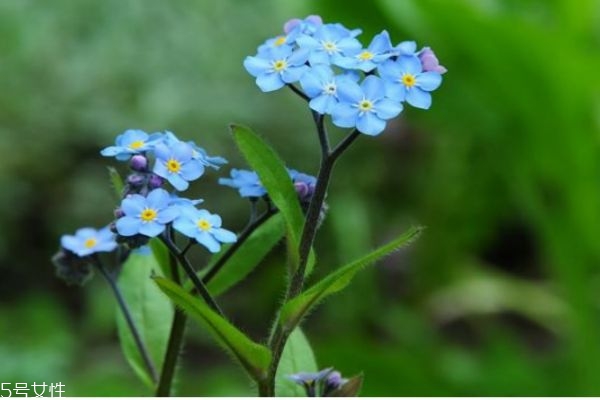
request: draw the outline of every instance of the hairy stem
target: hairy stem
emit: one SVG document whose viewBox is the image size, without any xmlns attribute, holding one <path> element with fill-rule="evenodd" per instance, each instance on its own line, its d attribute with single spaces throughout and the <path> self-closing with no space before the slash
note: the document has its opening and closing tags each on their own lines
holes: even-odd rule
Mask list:
<svg viewBox="0 0 600 400">
<path fill-rule="evenodd" d="M 96 266 L 111 288 L 114 294 L 120 309 L 124 317 L 134 339 L 136 346 L 151 377 L 154 384 L 158 379 L 157 373 L 155 367 L 136 327 L 128 307 L 114 278 L 104 267 L 99 258 L 96 257 Z"/>
</svg>

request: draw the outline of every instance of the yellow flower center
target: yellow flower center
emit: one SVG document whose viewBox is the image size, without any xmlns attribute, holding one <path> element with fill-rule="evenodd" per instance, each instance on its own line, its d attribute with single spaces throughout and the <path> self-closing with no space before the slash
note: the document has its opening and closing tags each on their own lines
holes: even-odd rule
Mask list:
<svg viewBox="0 0 600 400">
<path fill-rule="evenodd" d="M 205 219 L 199 219 L 197 223 L 198 228 L 203 231 L 207 231 L 211 229 L 212 227 L 211 223 Z"/>
<path fill-rule="evenodd" d="M 358 58 L 363 61 L 367 61 L 372 59 L 374 56 L 374 54 L 366 50 L 365 50 L 358 55 Z"/>
<path fill-rule="evenodd" d="M 401 80 L 404 85 L 409 88 L 415 85 L 416 83 L 416 78 L 413 74 L 407 73 L 406 73 L 402 76 Z"/>
<path fill-rule="evenodd" d="M 276 72 L 280 72 L 287 68 L 287 62 L 284 60 L 278 60 L 273 62 L 273 68 Z"/>
<path fill-rule="evenodd" d="M 140 217 L 143 222 L 150 222 L 154 220 L 157 216 L 157 214 L 156 210 L 150 208 L 146 208 L 141 212 Z"/>
<path fill-rule="evenodd" d="M 129 145 L 129 148 L 133 150 L 137 150 L 138 149 L 144 145 L 144 141 L 142 140 L 138 140 L 133 142 Z"/>
<path fill-rule="evenodd" d="M 274 46 L 278 47 L 286 43 L 287 38 L 285 37 L 287 36 L 280 36 L 276 38 L 274 42 Z"/>
<path fill-rule="evenodd" d="M 174 159 L 169 159 L 166 164 L 166 166 L 169 172 L 174 173 L 178 173 L 181 169 L 181 163 L 178 161 Z"/>
<path fill-rule="evenodd" d="M 374 106 L 372 102 L 370 100 L 366 100 L 366 99 L 359 102 L 358 107 L 361 112 L 368 112 L 372 110 Z"/>
<path fill-rule="evenodd" d="M 90 249 L 96 246 L 97 242 L 97 239 L 95 238 L 89 238 L 84 242 L 84 246 L 89 249 Z"/>
<path fill-rule="evenodd" d="M 322 43 L 323 49 L 329 53 L 337 52 L 338 50 L 338 49 L 335 43 L 330 41 L 326 41 Z"/>
</svg>

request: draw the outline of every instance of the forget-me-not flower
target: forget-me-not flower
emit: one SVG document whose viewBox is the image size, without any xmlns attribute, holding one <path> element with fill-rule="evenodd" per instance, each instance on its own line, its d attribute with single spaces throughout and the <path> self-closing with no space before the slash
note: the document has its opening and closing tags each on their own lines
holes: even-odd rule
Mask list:
<svg viewBox="0 0 600 400">
<path fill-rule="evenodd" d="M 310 54 L 308 60 L 311 65 L 324 64 L 328 65 L 335 62 L 336 58 L 348 54 L 353 54 L 359 51 L 362 47 L 360 42 L 352 36 L 352 32 L 340 24 L 327 24 L 318 28 L 313 36 L 305 35 L 300 35 L 295 41 L 301 48 L 310 50 Z"/>
<path fill-rule="evenodd" d="M 156 161 L 153 170 L 154 173 L 164 178 L 179 191 L 186 190 L 189 186 L 188 182 L 199 178 L 204 172 L 204 166 L 201 161 L 193 157 L 194 153 L 192 146 L 183 142 L 179 141 L 170 145 L 163 143 L 156 145 L 154 151 L 156 157 Z"/>
<path fill-rule="evenodd" d="M 232 169 L 230 173 L 231 178 L 219 178 L 218 183 L 227 186 L 237 189 L 241 197 L 262 197 L 268 193 L 260 181 L 258 175 L 255 171 L 235 169 Z"/>
<path fill-rule="evenodd" d="M 347 80 L 357 80 L 349 74 L 339 75 L 336 76 L 331 68 L 325 65 L 318 65 L 313 67 L 307 72 L 303 76 L 300 80 L 300 84 L 306 95 L 310 98 L 309 107 L 321 114 L 330 114 L 335 106 L 338 102 L 337 92 L 337 88 Z"/>
<path fill-rule="evenodd" d="M 76 231 L 74 235 L 63 235 L 61 238 L 61 246 L 65 249 L 75 254 L 80 257 L 84 257 L 99 252 L 112 252 L 117 246 L 115 239 L 115 235 L 108 226 L 99 230 L 91 228 L 82 228 Z"/>
<path fill-rule="evenodd" d="M 173 223 L 173 228 L 186 236 L 196 240 L 200 244 L 206 247 L 210 252 L 215 253 L 219 251 L 221 247 L 221 243 L 234 243 L 237 239 L 236 235 L 231 231 L 221 228 L 222 221 L 219 215 L 211 213 L 203 209 L 199 210 L 193 207 L 186 207 L 181 209 L 181 214 Z"/>
<path fill-rule="evenodd" d="M 152 150 L 156 144 L 160 143 L 162 139 L 162 135 L 159 133 L 149 135 L 145 132 L 141 130 L 126 130 L 125 132 L 117 136 L 115 146 L 110 146 L 102 150 L 101 155 L 109 157 L 113 156 L 120 161 L 126 161 L 133 155 Z"/>
<path fill-rule="evenodd" d="M 304 49 L 293 50 L 292 46 L 286 45 L 270 49 L 255 56 L 248 56 L 244 61 L 244 66 L 249 73 L 256 78 L 256 83 L 263 92 L 268 92 L 277 90 L 287 84 L 293 83 L 298 81 L 308 68 L 305 64 L 309 55 L 309 51 Z"/>
<path fill-rule="evenodd" d="M 339 103 L 334 108 L 332 114 L 332 120 L 335 125 L 340 127 L 349 128 L 355 127 L 362 133 L 373 136 L 379 134 L 385 129 L 386 121 L 397 116 L 403 109 L 401 102 L 389 99 L 386 95 L 386 83 L 380 78 L 373 75 L 368 75 L 364 80 L 360 86 L 356 82 L 349 81 L 338 88 L 338 93 Z"/>
<path fill-rule="evenodd" d="M 122 200 L 120 208 L 124 215 L 116 221 L 116 228 L 118 233 L 122 236 L 132 236 L 140 234 L 150 237 L 155 237 L 164 231 L 167 224 L 175 219 L 179 214 L 179 208 L 171 204 L 171 197 L 167 191 L 161 188 L 152 190 L 146 197 L 138 194 L 131 195 Z"/>
<path fill-rule="evenodd" d="M 350 69 L 358 69 L 364 72 L 369 72 L 373 70 L 384 61 L 394 55 L 389 34 L 385 30 L 374 37 L 369 45 L 366 49 L 356 49 L 348 52 L 344 57 L 340 57 L 333 60 L 335 64 L 343 68 Z"/>
<path fill-rule="evenodd" d="M 389 60 L 382 64 L 378 69 L 380 76 L 388 82 L 387 89 L 387 93 L 390 98 L 399 101 L 405 101 L 417 108 L 428 109 L 431 105 L 431 96 L 430 92 L 438 88 L 442 82 L 442 78 L 440 74 L 432 71 L 424 72 L 421 62 L 417 56 L 402 56 L 395 61 Z"/>
</svg>

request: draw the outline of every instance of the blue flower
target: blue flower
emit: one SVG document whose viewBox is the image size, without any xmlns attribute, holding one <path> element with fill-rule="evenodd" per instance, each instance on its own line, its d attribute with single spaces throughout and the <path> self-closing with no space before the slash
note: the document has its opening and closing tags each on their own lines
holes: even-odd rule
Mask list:
<svg viewBox="0 0 600 400">
<path fill-rule="evenodd" d="M 190 199 L 182 197 L 180 197 L 175 194 L 170 194 L 170 198 L 169 205 L 174 207 L 178 207 L 181 211 L 182 208 L 186 208 L 192 206 L 192 207 L 203 202 L 205 200 L 201 199 Z"/>
<path fill-rule="evenodd" d="M 335 63 L 338 57 L 348 54 L 353 54 L 359 51 L 362 47 L 359 41 L 352 36 L 353 32 L 344 27 L 340 24 L 328 24 L 322 26 L 315 32 L 313 36 L 305 35 L 301 35 L 296 39 L 296 43 L 302 48 L 310 50 L 310 54 L 308 60 L 311 65 Z"/>
<path fill-rule="evenodd" d="M 334 61 L 335 65 L 348 69 L 358 69 L 364 72 L 369 72 L 373 70 L 384 61 L 394 55 L 393 49 L 388 32 L 384 30 L 373 38 L 367 49 L 356 49 L 348 52 L 347 56 L 336 58 Z"/>
<path fill-rule="evenodd" d="M 115 146 L 109 146 L 101 151 L 101 155 L 109 157 L 113 156 L 120 161 L 126 161 L 133 155 L 148 151 L 153 150 L 154 146 L 162 140 L 162 135 L 158 133 L 150 135 L 143 131 L 139 130 L 126 130 L 125 132 L 117 136 Z"/>
<path fill-rule="evenodd" d="M 357 83 L 349 81 L 338 88 L 338 92 L 339 104 L 334 107 L 332 114 L 332 121 L 337 126 L 347 128 L 355 127 L 361 132 L 368 135 L 377 135 L 385 129 L 386 121 L 397 116 L 403 109 L 402 104 L 398 101 L 394 101 L 386 97 L 386 84 L 382 79 L 373 75 L 366 77 L 360 86 Z"/>
<path fill-rule="evenodd" d="M 294 51 L 292 47 L 288 45 L 283 45 L 258 54 L 255 56 L 248 56 L 244 61 L 244 66 L 249 73 L 256 78 L 256 83 L 263 92 L 269 92 L 279 89 L 285 85 L 291 83 L 297 82 L 308 68 L 305 64 L 309 55 L 309 51 L 300 49 Z"/>
<path fill-rule="evenodd" d="M 323 65 L 318 65 L 313 67 L 300 79 L 300 83 L 306 95 L 310 98 L 309 107 L 321 114 L 329 114 L 333 111 L 334 106 L 338 104 L 337 88 L 347 80 L 358 80 L 349 74 L 335 76 L 333 71 L 330 67 Z"/>
<path fill-rule="evenodd" d="M 154 173 L 164 178 L 179 191 L 186 190 L 189 186 L 188 182 L 199 178 L 204 172 L 204 167 L 201 161 L 193 157 L 194 153 L 194 149 L 189 144 L 179 141 L 169 146 L 165 143 L 161 143 L 155 146 L 154 152 L 156 157 L 156 161 L 153 170 Z"/>
<path fill-rule="evenodd" d="M 394 47 L 393 51 L 396 56 L 411 56 L 416 54 L 417 47 L 416 42 L 412 41 L 404 41 L 400 43 L 395 47 Z"/>
<path fill-rule="evenodd" d="M 234 243 L 237 239 L 236 235 L 231 231 L 221 228 L 222 222 L 220 216 L 213 214 L 203 209 L 199 210 L 193 207 L 187 207 L 181 210 L 181 214 L 173 223 L 173 227 L 182 234 L 195 240 L 207 248 L 210 252 L 215 253 L 219 251 L 221 247 L 221 243 Z"/>
<path fill-rule="evenodd" d="M 118 233 L 122 236 L 133 236 L 137 234 L 141 234 L 150 237 L 155 237 L 164 231 L 166 225 L 177 217 L 179 213 L 179 209 L 175 206 L 171 205 L 171 198 L 168 192 L 163 189 L 154 189 L 146 197 L 136 194 L 131 195 L 122 200 L 120 207 L 124 215 L 116 221 L 116 228 Z"/>
<path fill-rule="evenodd" d="M 209 167 L 214 169 L 218 169 L 222 165 L 227 164 L 227 160 L 222 157 L 216 156 L 209 156 L 205 149 L 199 146 L 193 141 L 184 142 L 189 144 L 192 148 L 192 158 L 199 160 L 204 166 Z M 184 143 L 179 139 L 177 138 L 175 134 L 169 131 L 166 131 L 163 137 L 163 141 L 167 146 L 172 147 L 178 143 Z"/>
<path fill-rule="evenodd" d="M 219 184 L 231 187 L 239 190 L 240 197 L 262 197 L 268 193 L 260 181 L 257 173 L 253 171 L 245 170 L 232 169 L 230 174 L 231 178 L 220 178 L 218 182 Z"/>
<path fill-rule="evenodd" d="M 76 231 L 74 235 L 63 235 L 61 238 L 61 246 L 65 249 L 75 254 L 80 257 L 84 257 L 99 252 L 112 252 L 117 246 L 115 239 L 115 235 L 108 226 L 99 230 L 91 228 L 82 228 Z"/>
<path fill-rule="evenodd" d="M 399 101 L 406 101 L 413 106 L 424 109 L 428 109 L 431 105 L 431 95 L 429 92 L 435 90 L 440 86 L 442 79 L 441 75 L 436 72 L 423 72 L 423 68 L 420 60 L 415 56 L 402 56 L 395 61 L 389 60 L 382 64 L 378 69 L 380 76 L 385 80 L 389 82 L 387 86 L 387 93 L 390 98 Z"/>
</svg>

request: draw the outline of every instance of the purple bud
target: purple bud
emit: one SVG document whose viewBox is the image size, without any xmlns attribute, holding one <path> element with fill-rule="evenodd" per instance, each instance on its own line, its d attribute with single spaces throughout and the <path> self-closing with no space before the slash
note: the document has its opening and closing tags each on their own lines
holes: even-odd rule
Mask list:
<svg viewBox="0 0 600 400">
<path fill-rule="evenodd" d="M 133 186 L 139 186 L 143 184 L 144 180 L 144 176 L 137 174 L 132 174 L 127 177 L 127 183 Z"/>
<path fill-rule="evenodd" d="M 133 156 L 130 161 L 130 167 L 135 171 L 142 172 L 146 171 L 146 169 L 148 165 L 148 161 L 146 157 L 138 154 Z"/>
<path fill-rule="evenodd" d="M 423 71 L 428 72 L 436 72 L 442 74 L 448 71 L 446 68 L 439 64 L 439 61 L 436 56 L 434 52 L 428 47 L 424 47 L 419 54 L 419 58 L 421 62 L 423 67 Z"/>
<path fill-rule="evenodd" d="M 121 208 L 119 207 L 115 209 L 113 214 L 115 218 L 120 218 L 124 216 L 125 214 Z"/>
<path fill-rule="evenodd" d="M 153 174 L 149 177 L 148 186 L 151 188 L 149 189 L 154 189 L 162 187 L 164 181 L 160 176 Z"/>
<path fill-rule="evenodd" d="M 303 199 L 310 195 L 310 189 L 308 184 L 304 182 L 298 181 L 300 182 L 295 182 L 294 185 L 296 191 L 300 199 Z"/>
<path fill-rule="evenodd" d="M 323 22 L 321 17 L 317 15 L 310 15 L 304 20 L 296 18 L 291 19 L 286 22 L 283 27 L 285 34 L 289 34 L 293 29 L 300 25 L 304 22 L 306 22 L 316 27 L 321 26 Z"/>
</svg>

